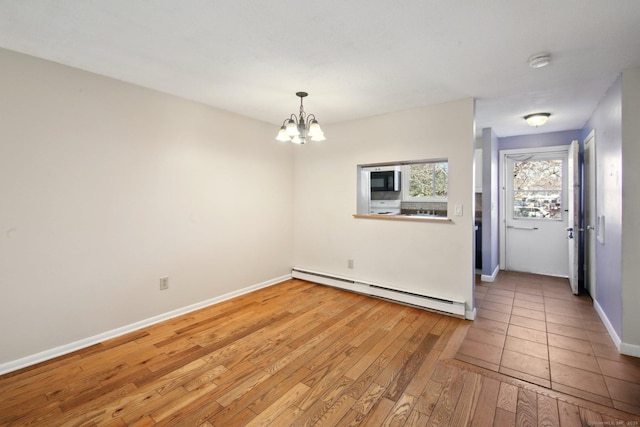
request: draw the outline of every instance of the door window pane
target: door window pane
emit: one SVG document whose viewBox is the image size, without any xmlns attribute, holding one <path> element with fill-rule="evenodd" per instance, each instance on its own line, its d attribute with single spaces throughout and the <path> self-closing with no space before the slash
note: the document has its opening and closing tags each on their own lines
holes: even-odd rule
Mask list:
<svg viewBox="0 0 640 427">
<path fill-rule="evenodd" d="M 514 219 L 523 218 L 541 218 L 562 220 L 562 170 L 563 162 L 559 159 L 546 160 L 520 161 L 514 162 L 513 201 L 514 210 L 513 215 Z"/>
</svg>

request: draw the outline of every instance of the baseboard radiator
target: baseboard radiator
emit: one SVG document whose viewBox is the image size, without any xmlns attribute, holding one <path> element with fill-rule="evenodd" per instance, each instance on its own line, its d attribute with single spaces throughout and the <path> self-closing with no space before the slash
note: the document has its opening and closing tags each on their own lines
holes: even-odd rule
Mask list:
<svg viewBox="0 0 640 427">
<path fill-rule="evenodd" d="M 382 286 L 374 284 L 357 281 L 347 278 L 296 268 L 292 268 L 292 277 L 359 293 L 394 301 L 431 310 L 442 312 L 453 315 L 465 317 L 465 302 L 447 300 L 414 293 Z"/>
</svg>

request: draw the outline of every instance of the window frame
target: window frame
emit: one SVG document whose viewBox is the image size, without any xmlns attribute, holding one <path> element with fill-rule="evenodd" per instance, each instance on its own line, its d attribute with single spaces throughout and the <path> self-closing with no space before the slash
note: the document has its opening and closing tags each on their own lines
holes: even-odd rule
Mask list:
<svg viewBox="0 0 640 427">
<path fill-rule="evenodd" d="M 402 200 L 408 202 L 432 202 L 448 203 L 449 185 L 449 174 L 448 159 L 431 159 L 423 161 L 407 162 L 402 164 Z M 435 163 L 447 163 L 447 196 L 410 196 L 410 169 L 412 165 L 431 164 Z M 435 168 L 434 173 L 435 175 Z"/>
<path fill-rule="evenodd" d="M 510 193 L 505 196 L 511 198 L 512 211 L 507 214 L 515 221 L 564 221 L 566 212 L 565 213 L 565 208 L 567 205 L 567 195 L 565 191 L 566 183 L 567 159 L 560 153 L 552 152 L 550 153 L 542 153 L 534 155 L 531 159 L 523 160 L 513 159 L 515 168 L 515 162 L 528 161 L 544 161 L 555 160 L 560 161 L 561 174 L 560 197 L 560 201 L 561 205 L 559 211 L 560 216 L 555 218 L 551 217 L 533 217 L 515 216 L 515 201 L 514 197 L 516 192 L 514 185 L 515 184 L 512 180 L 512 188 L 510 188 Z M 523 191 L 536 191 L 534 190 L 520 190 Z"/>
</svg>

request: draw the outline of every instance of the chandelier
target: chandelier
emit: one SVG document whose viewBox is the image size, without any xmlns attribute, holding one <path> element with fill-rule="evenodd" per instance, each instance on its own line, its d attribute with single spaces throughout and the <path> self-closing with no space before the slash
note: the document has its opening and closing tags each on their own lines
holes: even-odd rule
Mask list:
<svg viewBox="0 0 640 427">
<path fill-rule="evenodd" d="M 298 118 L 293 112 L 288 119 L 285 119 L 277 135 L 276 140 L 285 142 L 288 141 L 298 144 L 305 144 L 308 136 L 313 141 L 323 141 L 326 139 L 322 130 L 318 122 L 313 114 L 306 115 L 303 106 L 303 98 L 309 95 L 305 92 L 297 92 L 296 96 L 300 97 L 300 109 Z"/>
</svg>

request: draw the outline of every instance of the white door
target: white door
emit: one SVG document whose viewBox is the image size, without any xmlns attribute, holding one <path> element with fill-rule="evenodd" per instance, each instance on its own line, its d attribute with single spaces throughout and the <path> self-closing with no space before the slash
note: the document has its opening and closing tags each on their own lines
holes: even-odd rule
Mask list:
<svg viewBox="0 0 640 427">
<path fill-rule="evenodd" d="M 580 227 L 579 203 L 580 191 L 578 162 L 579 150 L 578 141 L 573 140 L 569 148 L 567 166 L 567 176 L 568 180 L 567 187 L 568 192 L 567 197 L 568 204 L 567 208 L 568 218 L 567 236 L 568 244 L 568 258 L 569 280 L 573 294 L 578 294 L 578 263 Z"/>
<path fill-rule="evenodd" d="M 596 172 L 595 137 L 593 130 L 586 139 L 584 143 L 584 196 L 585 222 L 584 226 L 585 240 L 585 287 L 594 300 L 596 299 L 596 234 L 595 230 L 596 222 Z"/>
<path fill-rule="evenodd" d="M 568 210 L 567 183 L 567 146 L 532 150 L 513 150 L 503 151 L 504 180 L 503 205 L 503 258 L 505 269 L 547 275 L 565 277 L 569 276 L 569 263 L 567 245 Z"/>
</svg>

